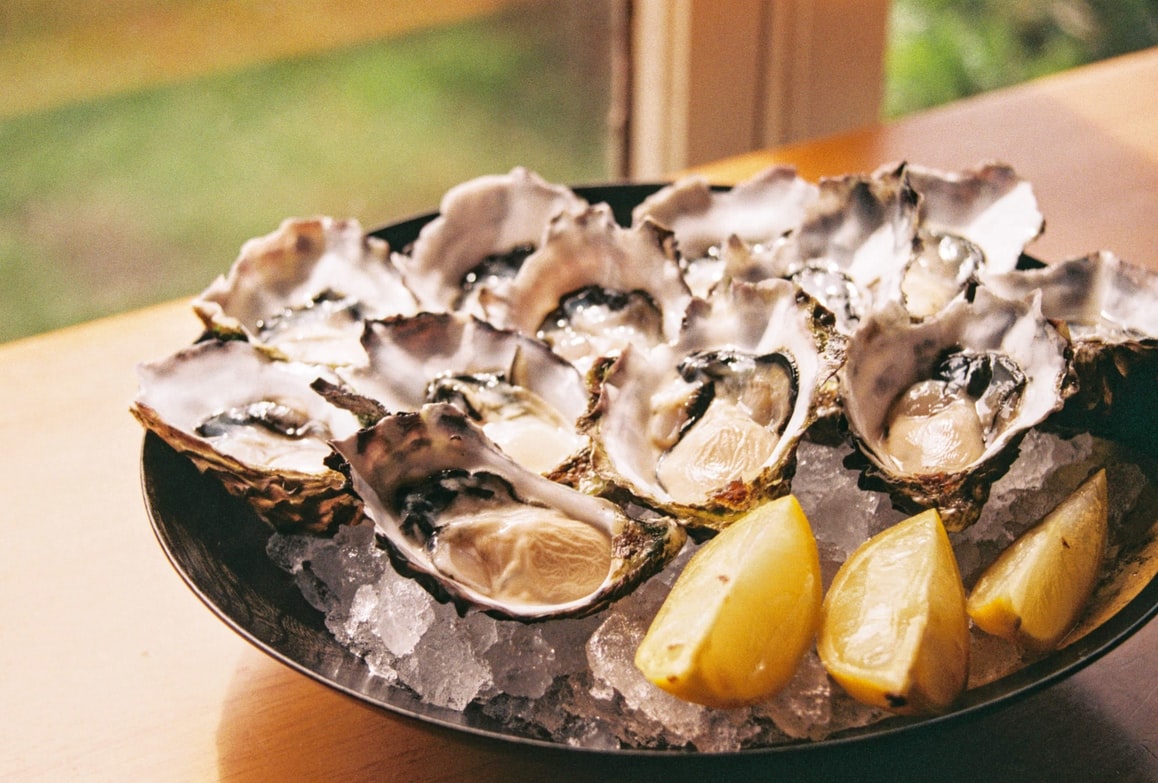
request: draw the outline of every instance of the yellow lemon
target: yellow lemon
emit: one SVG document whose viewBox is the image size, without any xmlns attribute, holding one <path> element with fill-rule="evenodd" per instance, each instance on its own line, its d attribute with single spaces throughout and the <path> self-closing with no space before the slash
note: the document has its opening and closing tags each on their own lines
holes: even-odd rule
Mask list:
<svg viewBox="0 0 1158 783">
<path fill-rule="evenodd" d="M 635 664 L 651 682 L 682 699 L 714 707 L 738 707 L 771 697 L 788 683 L 814 640 L 819 620 L 822 591 L 818 551 L 809 523 L 796 499 L 789 495 L 754 508 L 701 547 L 689 561 L 653 621 L 635 656 Z"/>
<path fill-rule="evenodd" d="M 937 511 L 930 509 L 890 527 L 862 544 L 839 569 L 825 599 L 817 652 L 829 673 L 856 700 L 903 714 L 942 712 L 963 692 L 968 675 L 969 633 L 964 590 L 949 539 Z"/>
<path fill-rule="evenodd" d="M 1103 469 L 1092 476 L 1037 524 L 1011 544 L 982 575 L 972 590 L 966 607 L 976 626 L 987 632 L 1021 644 L 1027 650 L 1038 653 L 1053 650 L 1075 623 L 1093 592 L 1104 557 L 1107 535 L 1107 487 L 1105 473 Z"/>
</svg>

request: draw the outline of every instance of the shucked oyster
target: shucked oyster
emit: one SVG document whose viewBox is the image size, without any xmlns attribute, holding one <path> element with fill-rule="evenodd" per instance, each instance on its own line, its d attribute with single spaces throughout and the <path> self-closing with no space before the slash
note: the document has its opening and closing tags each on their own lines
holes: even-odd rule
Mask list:
<svg viewBox="0 0 1158 783">
<path fill-rule="evenodd" d="M 944 172 L 908 164 L 903 169 L 908 183 L 919 196 L 919 225 L 910 259 L 889 283 L 882 299 L 901 302 L 913 318 L 925 318 L 937 313 L 985 274 L 1000 274 L 1014 269 L 1027 244 L 1043 232 L 1044 222 L 1031 186 L 1005 164 L 988 164 L 978 168 L 957 172 Z M 891 169 L 881 169 L 886 176 Z"/>
<path fill-rule="evenodd" d="M 786 280 L 771 280 L 758 284 L 733 283 L 727 295 L 714 296 L 710 307 L 701 299 L 690 311 L 679 341 L 644 351 L 632 346 L 600 369 L 600 398 L 591 415 L 594 465 L 604 479 L 680 516 L 689 525 L 720 529 L 757 502 L 786 493 L 794 470 L 796 444 L 835 391 L 828 382 L 839 366 L 845 341 L 831 330 L 831 315 Z"/>
<path fill-rule="evenodd" d="M 1015 270 L 986 277 L 985 284 L 1006 297 L 1024 296 L 1033 291 L 1041 291 L 1043 315 L 1065 325 L 1074 352 L 1073 362 L 1080 389 L 1067 403 L 1066 414 L 1075 427 L 1102 429 L 1114 421 L 1129 422 L 1114 434 L 1129 441 L 1143 442 L 1154 435 L 1155 414 L 1147 401 L 1158 382 L 1158 307 L 1158 273 L 1129 264 L 1107 250 L 1033 269 Z"/>
<path fill-rule="evenodd" d="M 374 427 L 334 444 L 348 463 L 353 485 L 399 569 L 417 578 L 438 597 L 451 600 L 463 610 L 475 607 L 494 615 L 528 621 L 563 616 L 581 616 L 599 610 L 663 566 L 682 546 L 685 532 L 672 520 L 630 505 L 625 507 L 548 480 L 508 459 L 457 407 L 435 403 L 412 412 L 387 416 Z"/>
<path fill-rule="evenodd" d="M 991 163 L 958 172 L 946 172 L 910 164 L 905 169 L 910 186 L 920 195 L 920 225 L 933 235 L 959 237 L 976 246 L 984 257 L 986 268 L 992 273 L 1001 273 L 1014 269 L 1027 245 L 1044 231 L 1044 219 L 1038 208 L 1031 184 L 1018 176 L 1010 165 Z"/>
<path fill-rule="evenodd" d="M 629 230 L 618 225 L 608 204 L 598 204 L 581 211 L 560 213 L 551 223 L 541 247 L 527 259 L 508 287 L 499 292 L 482 291 L 480 298 L 487 319 L 498 326 L 537 336 L 585 372 L 598 357 L 612 354 L 632 343 L 646 348 L 675 339 L 692 296 L 681 274 L 670 232 L 648 221 Z"/>
<path fill-rule="evenodd" d="M 808 204 L 799 226 L 773 247 L 758 252 L 732 253 L 725 266 L 725 276 L 742 279 L 776 276 L 789 277 L 833 311 L 845 333 L 854 332 L 860 320 L 873 310 L 900 302 L 915 320 L 933 315 L 975 283 L 982 271 L 999 272 L 1014 268 L 1027 243 L 1040 233 L 1044 224 L 1031 188 L 1007 166 L 993 164 L 962 172 L 945 172 L 903 164 L 883 167 L 870 174 L 821 180 L 816 200 Z"/>
<path fill-rule="evenodd" d="M 914 324 L 901 307 L 879 311 L 869 318 L 849 344 L 846 362 L 839 375 L 845 416 L 855 443 L 871 464 L 870 474 L 880 476 L 900 505 L 938 508 L 947 527 L 958 531 L 975 521 L 988 495 L 989 483 L 1006 469 L 1023 434 L 1059 409 L 1072 391 L 1067 342 L 1042 316 L 1038 299 L 1015 301 L 1002 299 L 980 287 L 973 300 L 957 299 L 938 315 Z"/>
<path fill-rule="evenodd" d="M 367 366 L 337 370 L 347 388 L 374 401 L 377 407 L 375 419 L 388 412 L 415 411 L 427 402 L 449 402 L 457 406 L 482 428 L 495 444 L 524 467 L 546 475 L 571 469 L 568 463 L 583 451 L 588 440 L 577 430 L 577 423 L 588 407 L 589 395 L 583 378 L 574 367 L 539 341 L 516 332 L 499 329 L 473 317 L 458 313 L 421 313 L 414 316 L 367 322 L 363 343 L 368 359 Z M 346 390 L 330 395 L 335 404 L 347 404 Z M 355 401 L 352 409 L 363 410 L 362 401 Z"/>
<path fill-rule="evenodd" d="M 247 500 L 261 517 L 278 530 L 308 530 L 320 532 L 358 518 L 359 504 L 346 486 L 345 477 L 323 464 L 332 451 L 328 439 L 347 437 L 358 429 L 358 421 L 352 414 L 329 405 L 309 387 L 318 374 L 317 367 L 275 360 L 248 342 L 236 341 L 203 341 L 160 361 L 139 365 L 139 393 L 131 409 L 140 422 L 178 450 L 187 454 L 201 470 L 217 476 L 229 491 Z"/>
<path fill-rule="evenodd" d="M 417 303 L 388 257 L 389 249 L 383 241 L 365 236 L 357 220 L 311 219 L 286 219 L 275 232 L 246 242 L 227 276 L 220 276 L 194 300 L 194 309 L 210 331 L 222 337 L 242 336 L 283 358 L 327 365 L 357 364 L 364 360 L 359 344 L 363 319 L 415 313 Z"/>
<path fill-rule="evenodd" d="M 639 225 L 648 219 L 672 230 L 679 245 L 683 269 L 690 288 L 697 296 L 706 297 L 725 276 L 726 263 L 721 249 L 731 240 L 740 241 L 752 254 L 762 254 L 783 236 L 801 223 L 807 208 L 817 197 L 817 186 L 797 176 L 794 167 L 773 166 L 727 190 L 713 190 L 704 178 L 697 176 L 686 177 L 660 190 L 640 203 L 633 211 L 633 225 Z"/>
<path fill-rule="evenodd" d="M 878 172 L 871 176 L 850 176 L 821 180 L 816 201 L 810 205 L 800 227 L 790 234 L 764 259 L 745 259 L 740 255 L 733 264 L 767 266 L 764 274 L 789 278 L 835 314 L 838 326 L 847 334 L 855 331 L 859 323 L 875 306 L 874 302 L 911 259 L 918 222 L 918 196 L 909 185 L 903 166 L 892 171 Z M 733 277 L 751 277 L 751 272 L 732 272 Z"/>
<path fill-rule="evenodd" d="M 410 286 L 417 294 L 423 308 L 436 311 L 456 309 L 478 315 L 477 296 L 482 288 L 502 289 L 517 272 L 526 257 L 538 247 L 551 219 L 563 211 L 584 208 L 586 201 L 564 186 L 548 183 L 526 168 L 516 167 L 507 174 L 478 177 L 451 188 L 442 199 L 439 216 L 423 227 L 409 254 L 396 254 L 395 259 Z"/>
</svg>

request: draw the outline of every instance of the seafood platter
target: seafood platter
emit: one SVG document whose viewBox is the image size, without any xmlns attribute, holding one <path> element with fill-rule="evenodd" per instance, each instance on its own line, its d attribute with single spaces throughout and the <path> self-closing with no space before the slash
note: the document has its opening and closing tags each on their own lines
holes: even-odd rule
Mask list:
<svg viewBox="0 0 1158 783">
<path fill-rule="evenodd" d="M 568 187 L 521 168 L 468 181 L 447 190 L 438 211 L 367 233 L 355 219 L 290 218 L 273 232 L 245 243 L 235 263 L 193 300 L 202 339 L 141 365 L 131 411 L 147 431 L 141 466 L 146 500 L 160 544 L 189 586 L 231 627 L 285 664 L 358 699 L 441 725 L 522 742 L 618 753 L 749 753 L 857 741 L 970 715 L 1058 680 L 1094 660 L 1148 621 L 1158 606 L 1158 426 L 1158 272 L 1097 248 L 1044 264 L 1030 253 L 1046 224 L 1031 185 L 1004 163 L 946 172 L 900 162 L 869 172 L 808 182 L 789 166 L 768 169 L 733 187 L 716 187 L 693 175 L 670 183 Z M 1074 629 L 1051 650 L 1032 653 L 972 628 L 968 685 L 947 708 L 909 717 L 857 701 L 835 684 L 811 648 L 783 692 L 733 710 L 686 703 L 653 686 L 631 664 L 639 640 L 691 555 L 755 509 L 790 494 L 798 496 L 816 535 L 825 583 L 863 541 L 907 516 L 935 508 L 952 542 L 965 585 L 1090 474 L 1104 468 L 1110 484 L 1108 537 L 1097 583 Z"/>
</svg>

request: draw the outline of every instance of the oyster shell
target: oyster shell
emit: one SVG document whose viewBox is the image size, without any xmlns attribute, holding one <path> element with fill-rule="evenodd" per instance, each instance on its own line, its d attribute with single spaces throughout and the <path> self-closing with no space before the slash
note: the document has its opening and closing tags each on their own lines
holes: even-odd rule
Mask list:
<svg viewBox="0 0 1158 783">
<path fill-rule="evenodd" d="M 409 254 L 399 254 L 395 258 L 408 284 L 416 293 L 423 308 L 429 310 L 459 310 L 479 314 L 477 298 L 480 289 L 486 287 L 502 289 L 516 273 L 526 257 L 540 245 L 550 220 L 560 212 L 585 208 L 587 202 L 568 188 L 547 182 L 538 175 L 522 167 L 516 167 L 507 174 L 482 176 L 462 183 L 448 190 L 441 201 L 439 216 L 423 227 Z"/>
<path fill-rule="evenodd" d="M 972 300 L 956 299 L 938 315 L 915 324 L 899 305 L 879 311 L 868 318 L 848 345 L 846 362 L 839 374 L 844 413 L 852 440 L 870 464 L 868 475 L 881 478 L 898 504 L 911 508 L 937 507 L 948 529 L 961 530 L 975 521 L 988 495 L 990 482 L 1005 471 L 1023 434 L 1060 409 L 1072 390 L 1068 343 L 1041 314 L 1039 296 L 1026 300 L 1005 300 L 980 287 Z"/>
<path fill-rule="evenodd" d="M 598 357 L 614 354 L 630 342 L 647 348 L 674 339 L 679 333 L 683 315 L 692 297 L 680 271 L 670 232 L 648 221 L 629 229 L 618 225 L 608 205 L 599 203 L 581 211 L 560 213 L 551 223 L 541 247 L 528 258 L 509 285 L 500 292 L 484 290 L 480 297 L 488 322 L 540 338 L 585 373 Z"/>
<path fill-rule="evenodd" d="M 1026 246 L 1042 232 L 1045 223 L 1030 184 L 1018 176 L 1011 167 L 1001 164 L 989 164 L 959 172 L 945 172 L 908 164 L 903 169 L 908 183 L 919 196 L 919 222 L 910 259 L 887 286 L 882 300 L 901 302 L 914 319 L 926 318 L 940 311 L 953 299 L 963 295 L 984 274 L 1000 274 L 1014 269 Z M 881 169 L 886 175 L 891 169 Z"/>
<path fill-rule="evenodd" d="M 320 371 L 312 365 L 275 360 L 258 348 L 243 341 L 205 341 L 163 359 L 138 366 L 139 392 L 130 410 L 141 423 L 179 451 L 186 453 L 201 470 L 217 477 L 230 492 L 250 502 L 259 516 L 277 530 L 323 532 L 358 519 L 361 505 L 349 491 L 345 477 L 324 463 L 332 453 L 328 440 L 346 437 L 358 430 L 359 422 L 352 414 L 328 404 L 309 387 Z"/>
<path fill-rule="evenodd" d="M 725 276 L 726 263 L 721 251 L 727 241 L 734 237 L 759 255 L 802 222 L 807 208 L 817 199 L 818 187 L 799 177 L 793 167 L 773 166 L 726 190 L 712 188 L 704 177 L 696 176 L 685 177 L 649 196 L 633 210 L 633 225 L 639 225 L 650 219 L 674 232 L 681 254 L 681 262 L 688 285 L 697 296 L 706 297 Z M 743 278 L 753 282 L 764 275 L 750 273 Z"/>
<path fill-rule="evenodd" d="M 755 260 L 756 266 L 763 266 L 768 274 L 790 279 L 836 314 L 839 327 L 847 334 L 854 332 L 863 318 L 876 307 L 884 289 L 896 278 L 911 258 L 918 224 L 918 196 L 909 185 L 902 165 L 895 170 L 821 180 L 817 200 L 810 206 L 802 224 L 774 248 L 769 257 Z M 738 265 L 752 267 L 754 259 L 736 261 Z M 737 277 L 751 277 L 751 271 L 732 274 Z"/>
<path fill-rule="evenodd" d="M 1112 434 L 1128 442 L 1144 442 L 1155 433 L 1155 414 L 1144 399 L 1158 383 L 1158 311 L 1153 304 L 1158 300 L 1158 273 L 1128 263 L 1107 250 L 1037 268 L 1011 271 L 986 277 L 985 284 L 1003 296 L 1014 297 L 1040 290 L 1044 316 L 1065 325 L 1073 350 L 1073 362 L 1080 389 L 1067 402 L 1065 422 L 1074 427 L 1099 430 L 1116 427 Z M 1125 427 L 1115 422 L 1129 422 Z"/>
<path fill-rule="evenodd" d="M 589 404 L 589 392 L 579 371 L 539 341 L 513 331 L 499 329 L 464 313 L 420 313 L 414 316 L 367 322 L 363 342 L 369 365 L 337 371 L 347 388 L 377 403 L 372 420 L 390 412 L 415 411 L 427 402 L 449 402 L 458 406 L 506 453 L 526 468 L 559 478 L 578 468 L 570 463 L 581 460 L 588 441 L 576 426 Z M 347 405 L 357 411 L 366 410 L 361 402 L 351 405 L 344 391 L 330 398 L 338 405 Z"/>
<path fill-rule="evenodd" d="M 1027 245 L 1043 232 L 1045 224 L 1030 183 L 1019 176 L 1011 166 L 999 163 L 988 163 L 975 168 L 950 172 L 909 164 L 905 168 L 909 184 L 920 196 L 920 225 L 933 235 L 961 237 L 979 248 L 986 268 L 992 273 L 1003 273 L 1014 269 Z"/>
<path fill-rule="evenodd" d="M 365 361 L 359 343 L 363 320 L 416 312 L 416 301 L 389 258 L 389 247 L 382 241 L 365 235 L 357 220 L 311 219 L 286 219 L 273 233 L 247 241 L 227 275 L 220 276 L 193 301 L 194 310 L 211 333 L 226 338 L 241 336 L 283 358 L 328 365 L 354 364 Z"/>
<path fill-rule="evenodd" d="M 474 607 L 496 616 L 527 621 L 590 614 L 609 604 L 662 566 L 681 549 L 685 535 L 675 521 L 630 505 L 622 507 L 608 500 L 579 492 L 520 467 L 495 447 L 458 408 L 436 402 L 416 411 L 387 416 L 372 428 L 334 444 L 348 463 L 353 485 L 396 565 L 443 599 L 453 601 L 462 611 Z"/>
<path fill-rule="evenodd" d="M 714 297 L 711 305 L 698 299 L 677 342 L 644 351 L 632 345 L 599 368 L 600 398 L 589 417 L 595 470 L 609 483 L 622 486 L 645 501 L 675 513 L 689 526 L 720 529 L 760 500 L 786 494 L 795 466 L 795 445 L 836 392 L 830 382 L 843 356 L 844 340 L 832 330 L 830 314 L 786 280 L 770 280 L 758 284 L 732 283 L 727 294 Z"/>
</svg>

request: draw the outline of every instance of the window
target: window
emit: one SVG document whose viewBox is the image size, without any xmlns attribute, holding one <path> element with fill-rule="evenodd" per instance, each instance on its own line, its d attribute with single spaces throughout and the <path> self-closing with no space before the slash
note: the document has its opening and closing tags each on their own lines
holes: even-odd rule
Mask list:
<svg viewBox="0 0 1158 783">
<path fill-rule="evenodd" d="M 842 131 L 877 120 L 883 85 L 882 66 L 889 1 L 885 0 L 638 0 L 633 5 L 633 58 L 636 68 L 632 97 L 629 169 L 634 177 L 651 178 L 726 155 Z"/>
</svg>

